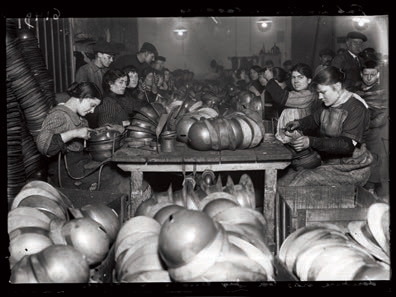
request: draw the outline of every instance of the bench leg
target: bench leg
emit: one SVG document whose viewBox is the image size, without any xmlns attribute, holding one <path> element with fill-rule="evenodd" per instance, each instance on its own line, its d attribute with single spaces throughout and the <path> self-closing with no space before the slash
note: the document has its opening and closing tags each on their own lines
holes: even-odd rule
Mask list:
<svg viewBox="0 0 396 297">
<path fill-rule="evenodd" d="M 143 179 L 143 172 L 137 171 L 132 171 L 131 174 L 131 184 L 130 201 L 129 206 L 128 217 L 130 218 L 134 216 L 137 209 L 141 202 L 143 202 L 143 195 L 142 191 Z"/>
<path fill-rule="evenodd" d="M 277 169 L 269 169 L 265 171 L 264 182 L 264 190 L 263 213 L 265 218 L 266 218 L 268 229 L 269 234 L 269 238 L 275 241 L 275 202 L 276 198 L 277 178 Z"/>
</svg>

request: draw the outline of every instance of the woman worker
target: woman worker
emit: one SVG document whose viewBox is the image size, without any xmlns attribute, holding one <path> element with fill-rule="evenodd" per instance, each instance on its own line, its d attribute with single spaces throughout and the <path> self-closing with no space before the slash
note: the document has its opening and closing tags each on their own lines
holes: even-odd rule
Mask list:
<svg viewBox="0 0 396 297">
<path fill-rule="evenodd" d="M 37 136 L 36 142 L 39 152 L 48 158 L 48 178 L 50 183 L 57 187 L 74 188 L 88 190 L 96 190 L 98 186 L 98 174 L 93 174 L 93 169 L 98 168 L 98 162 L 93 160 L 88 152 L 84 150 L 85 140 L 90 139 L 90 134 L 93 130 L 88 127 L 88 121 L 84 118 L 88 113 L 93 113 L 96 107 L 101 104 L 102 96 L 98 87 L 93 82 L 75 82 L 68 88 L 67 92 L 70 97 L 65 103 L 61 103 L 51 109 L 42 124 L 40 131 Z M 101 190 L 111 190 L 112 192 L 129 193 L 130 189 L 129 180 L 128 176 L 111 163 L 103 167 L 101 175 Z M 64 162 L 58 157 L 60 153 L 67 157 Z M 68 167 L 65 166 L 66 162 Z"/>
<path fill-rule="evenodd" d="M 278 120 L 275 137 L 283 143 L 287 143 L 290 141 L 290 137 L 286 135 L 282 129 L 289 121 L 302 118 L 312 113 L 321 104 L 316 92 L 313 92 L 310 88 L 310 84 L 312 80 L 312 69 L 307 64 L 301 63 L 297 63 L 291 70 L 291 83 L 293 87 L 293 90 L 288 90 L 285 85 L 281 85 L 275 78 L 273 72 L 270 68 L 266 70 L 264 75 L 268 82 L 266 88 L 267 96 L 272 98 L 273 105 L 278 106 L 278 111 L 281 112 Z"/>
<path fill-rule="evenodd" d="M 370 118 L 368 107 L 365 101 L 357 95 L 345 89 L 343 84 L 344 75 L 337 67 L 330 66 L 318 73 L 313 79 L 312 85 L 317 91 L 324 105 L 309 116 L 296 120 L 288 122 L 285 126 L 286 133 L 292 133 L 298 129 L 304 134 L 292 139 L 290 144 L 297 152 L 305 149 L 311 148 L 320 154 L 322 161 L 321 165 L 312 169 L 303 169 L 298 171 L 288 170 L 286 174 L 279 179 L 279 184 L 291 186 L 304 185 L 329 185 L 352 184 L 364 186 L 370 174 L 370 165 L 373 159 L 371 154 L 365 147 L 365 136 L 368 130 Z"/>
</svg>

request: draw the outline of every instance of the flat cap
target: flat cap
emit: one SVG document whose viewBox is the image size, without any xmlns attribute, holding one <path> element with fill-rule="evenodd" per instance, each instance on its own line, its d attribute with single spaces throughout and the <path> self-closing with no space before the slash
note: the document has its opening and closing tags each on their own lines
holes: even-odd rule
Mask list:
<svg viewBox="0 0 396 297">
<path fill-rule="evenodd" d="M 153 53 L 156 57 L 158 56 L 158 52 L 156 48 L 153 44 L 146 42 L 145 41 L 141 47 L 140 51 L 143 52 L 147 51 Z"/>
<path fill-rule="evenodd" d="M 93 47 L 94 52 L 99 52 L 108 54 L 113 55 L 118 53 L 118 51 L 115 46 L 111 43 L 107 42 L 103 40 L 98 40 Z"/>
<path fill-rule="evenodd" d="M 319 56 L 327 55 L 330 56 L 334 58 L 335 54 L 336 53 L 332 50 L 328 48 L 325 48 L 321 50 L 320 49 Z"/>
<path fill-rule="evenodd" d="M 157 56 L 156 59 L 157 60 L 161 61 L 166 62 L 166 58 L 162 56 Z"/>
<path fill-rule="evenodd" d="M 352 31 L 347 34 L 347 39 L 360 39 L 364 41 L 364 42 L 367 41 L 367 36 L 362 33 L 356 31 Z"/>
</svg>

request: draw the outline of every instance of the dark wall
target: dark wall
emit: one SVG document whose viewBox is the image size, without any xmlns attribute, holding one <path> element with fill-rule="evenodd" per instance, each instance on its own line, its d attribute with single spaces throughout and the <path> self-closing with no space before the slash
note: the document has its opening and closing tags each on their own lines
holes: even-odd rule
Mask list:
<svg viewBox="0 0 396 297">
<path fill-rule="evenodd" d="M 73 36 L 74 39 L 82 38 L 86 37 L 96 39 L 94 40 L 102 39 L 117 43 L 122 43 L 124 46 L 126 51 L 133 52 L 138 50 L 137 46 L 138 44 L 138 35 L 137 18 L 73 18 L 72 24 Z"/>
<path fill-rule="evenodd" d="M 292 22 L 292 60 L 294 64 L 300 62 L 305 63 L 311 66 L 313 71 L 319 63 L 319 51 L 326 47 L 330 48 L 336 51 L 334 47 L 335 33 L 334 18 L 326 16 L 319 16 L 314 18 L 302 17 L 293 17 Z"/>
</svg>

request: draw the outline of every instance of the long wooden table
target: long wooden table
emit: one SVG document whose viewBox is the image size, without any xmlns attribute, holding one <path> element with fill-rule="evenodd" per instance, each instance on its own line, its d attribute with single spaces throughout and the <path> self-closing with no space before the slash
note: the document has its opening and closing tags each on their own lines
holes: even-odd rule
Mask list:
<svg viewBox="0 0 396 297">
<path fill-rule="evenodd" d="M 116 163 L 118 167 L 123 170 L 131 173 L 131 190 L 130 194 L 131 204 L 131 208 L 130 215 L 133 216 L 138 206 L 143 200 L 142 192 L 143 176 L 143 172 L 202 172 L 205 170 L 212 170 L 213 172 L 228 171 L 243 171 L 264 170 L 264 182 L 263 213 L 268 223 L 268 230 L 273 239 L 275 236 L 275 204 L 277 184 L 277 170 L 286 168 L 290 163 L 292 156 L 291 151 L 275 138 L 268 141 L 264 141 L 258 146 L 254 148 L 241 150 L 203 151 L 199 151 L 192 149 L 185 144 L 177 141 L 174 152 L 164 152 L 148 149 L 151 147 L 139 148 L 133 148 L 129 146 L 127 142 L 113 154 L 112 161 Z"/>
</svg>

